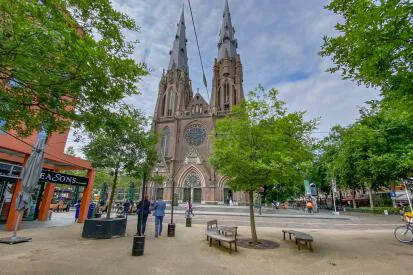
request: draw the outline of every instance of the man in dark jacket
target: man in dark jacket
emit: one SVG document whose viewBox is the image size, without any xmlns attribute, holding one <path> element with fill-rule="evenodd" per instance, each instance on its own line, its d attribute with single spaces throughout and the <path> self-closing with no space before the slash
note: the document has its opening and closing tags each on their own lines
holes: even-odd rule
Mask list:
<svg viewBox="0 0 413 275">
<path fill-rule="evenodd" d="M 124 215 L 127 219 L 127 215 L 129 214 L 130 207 L 130 203 L 129 200 L 126 200 L 123 205 L 124 209 Z"/>
<path fill-rule="evenodd" d="M 150 212 L 150 203 L 147 196 L 145 194 L 143 204 L 141 200 L 137 205 L 137 214 L 138 216 L 137 221 L 138 219 L 137 228 L 137 235 L 141 236 L 145 234 L 146 226 L 147 219 Z"/>
</svg>

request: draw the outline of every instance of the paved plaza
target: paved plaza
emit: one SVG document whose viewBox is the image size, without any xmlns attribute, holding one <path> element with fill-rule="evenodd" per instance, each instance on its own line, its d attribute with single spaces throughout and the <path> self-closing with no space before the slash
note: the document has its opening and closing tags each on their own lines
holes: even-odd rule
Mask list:
<svg viewBox="0 0 413 275">
<path fill-rule="evenodd" d="M 1 274 L 180 274 L 347 274 L 412 274 L 413 266 L 413 245 L 401 245 L 393 236 L 393 228 L 401 223 L 398 216 L 364 215 L 360 214 L 331 219 L 308 215 L 308 218 L 275 216 L 257 217 L 258 234 L 260 238 L 271 240 L 280 243 L 280 247 L 274 250 L 254 250 L 239 248 L 238 252 L 230 255 L 226 249 L 215 246 L 209 247 L 204 234 L 206 220 L 217 218 L 220 223 L 239 226 L 239 238 L 249 238 L 248 216 L 225 214 L 216 215 L 208 213 L 196 214 L 191 228 L 185 227 L 183 214 L 177 212 L 176 219 L 176 237 L 170 238 L 163 236 L 158 239 L 154 238 L 154 225 L 153 217 L 149 217 L 144 257 L 131 257 L 133 235 L 136 230 L 136 216 L 129 216 L 126 237 L 107 240 L 81 239 L 82 224 L 70 222 L 72 213 L 55 213 L 54 220 L 49 222 L 49 226 L 37 227 L 33 224 L 19 231 L 19 235 L 33 238 L 32 242 L 12 246 L 8 245 L 0 245 L 0 260 Z M 314 237 L 314 253 L 305 250 L 298 251 L 293 241 L 283 241 L 281 232 L 282 228 L 298 228 Z M 0 237 L 9 236 L 10 232 L 0 231 Z"/>
</svg>

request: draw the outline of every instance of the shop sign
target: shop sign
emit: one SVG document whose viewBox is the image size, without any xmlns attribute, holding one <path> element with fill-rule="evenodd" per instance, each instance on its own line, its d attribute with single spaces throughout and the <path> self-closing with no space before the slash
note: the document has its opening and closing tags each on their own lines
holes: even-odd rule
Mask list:
<svg viewBox="0 0 413 275">
<path fill-rule="evenodd" d="M 65 174 L 42 170 L 39 180 L 40 181 L 48 182 L 52 183 L 63 184 L 79 186 L 87 186 L 88 184 L 88 178 Z"/>
</svg>

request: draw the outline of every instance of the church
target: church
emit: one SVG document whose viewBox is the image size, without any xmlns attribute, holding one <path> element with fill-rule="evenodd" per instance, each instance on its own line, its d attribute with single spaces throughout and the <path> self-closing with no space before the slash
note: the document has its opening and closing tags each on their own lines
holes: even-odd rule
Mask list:
<svg viewBox="0 0 413 275">
<path fill-rule="evenodd" d="M 177 31 L 172 46 L 168 68 L 162 75 L 159 84 L 157 100 L 154 112 L 152 127 L 159 137 L 157 148 L 159 159 L 152 174 L 161 175 L 164 180 L 163 184 L 151 182 L 148 187 L 147 191 L 152 199 L 162 197 L 167 201 L 172 201 L 172 187 L 179 202 L 191 201 L 200 204 L 226 204 L 231 200 L 236 205 L 245 205 L 248 199 L 244 192 L 233 192 L 228 185 L 228 177 L 219 174 L 215 168 L 207 162 L 212 150 L 212 137 L 215 121 L 229 114 L 233 106 L 239 103 L 244 99 L 243 84 L 243 71 L 240 56 L 237 52 L 237 41 L 235 37 L 235 30 L 232 24 L 228 1 L 226 0 L 219 35 L 217 55 L 213 65 L 212 94 L 209 102 L 203 98 L 199 92 L 194 94 L 190 77 L 188 65 L 186 27 L 183 7 L 177 27 Z"/>
</svg>

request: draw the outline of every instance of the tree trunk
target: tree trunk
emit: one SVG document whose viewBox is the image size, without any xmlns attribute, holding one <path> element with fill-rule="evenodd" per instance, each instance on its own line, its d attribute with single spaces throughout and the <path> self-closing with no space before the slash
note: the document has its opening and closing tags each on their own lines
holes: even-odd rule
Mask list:
<svg viewBox="0 0 413 275">
<path fill-rule="evenodd" d="M 355 197 L 356 195 L 356 191 L 354 188 L 352 191 L 352 196 L 353 208 L 357 208 Z"/>
<path fill-rule="evenodd" d="M 253 246 L 257 244 L 257 236 L 255 222 L 253 204 L 254 200 L 253 199 L 253 191 L 249 191 L 249 204 L 250 216 L 250 220 L 251 232 Z"/>
<path fill-rule="evenodd" d="M 369 195 L 370 208 L 374 208 L 373 196 L 372 195 L 372 190 L 370 186 L 367 186 L 368 191 Z"/>
<path fill-rule="evenodd" d="M 112 187 L 109 202 L 107 209 L 107 213 L 106 218 L 109 219 L 110 217 L 113 201 L 116 189 L 119 167 L 116 167 L 112 184 Z"/>
</svg>

